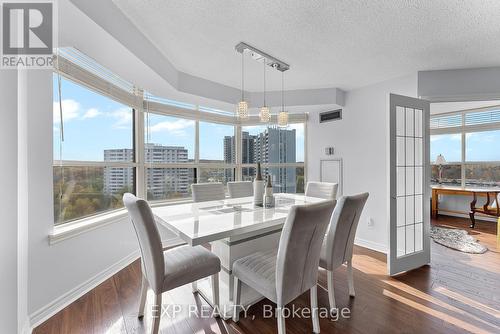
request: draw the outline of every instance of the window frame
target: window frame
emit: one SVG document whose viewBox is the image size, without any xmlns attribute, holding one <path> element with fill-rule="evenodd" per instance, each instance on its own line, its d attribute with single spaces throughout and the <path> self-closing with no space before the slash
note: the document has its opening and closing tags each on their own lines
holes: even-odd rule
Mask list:
<svg viewBox="0 0 500 334">
<path fill-rule="evenodd" d="M 430 135 L 459 134 L 461 135 L 461 161 L 454 162 L 450 162 L 450 164 L 461 166 L 461 187 L 466 187 L 466 167 L 470 165 L 479 165 L 496 164 L 500 165 L 500 161 L 467 161 L 466 155 L 467 145 L 466 138 L 468 133 L 472 133 L 492 131 L 500 130 L 500 122 L 487 123 L 471 125 L 466 125 L 466 116 L 472 114 L 481 112 L 496 111 L 500 109 L 500 105 L 499 105 L 482 108 L 478 108 L 442 113 L 431 115 L 431 120 L 434 118 L 442 118 L 448 116 L 453 116 L 460 115 L 461 121 L 459 126 L 442 127 L 432 128 L 430 130 Z"/>
<path fill-rule="evenodd" d="M 241 120 L 231 113 L 199 106 L 180 103 L 171 103 L 172 101 L 156 97 L 146 93 L 142 89 L 134 87 L 133 92 L 128 91 L 108 80 L 109 77 L 99 77 L 80 63 L 74 63 L 69 59 L 58 56 L 54 73 L 73 83 L 125 105 L 131 108 L 133 113 L 132 130 L 133 145 L 135 160 L 131 162 L 84 161 L 66 160 L 53 160 L 53 167 L 132 167 L 135 171 L 135 180 L 134 185 L 136 196 L 146 199 L 147 193 L 147 187 L 146 172 L 148 168 L 195 168 L 195 174 L 194 183 L 198 183 L 201 168 L 230 168 L 234 170 L 234 179 L 238 181 L 242 180 L 242 168 L 255 167 L 255 164 L 242 163 L 242 127 L 277 123 L 277 116 L 273 115 L 269 123 L 262 123 L 258 116 L 251 116 L 245 120 Z M 146 118 L 148 113 L 165 116 L 191 120 L 195 121 L 195 128 L 194 161 L 186 163 L 161 163 L 145 161 L 146 127 Z M 236 163 L 200 162 L 200 122 L 215 123 L 233 126 L 236 145 Z M 261 165 L 265 167 L 291 167 L 304 169 L 304 185 L 307 181 L 307 125 L 308 117 L 307 113 L 289 115 L 289 124 L 300 123 L 304 124 L 304 162 L 288 163 L 271 163 Z M 123 208 L 97 213 L 93 215 L 62 222 L 56 223 L 56 212 L 54 212 L 54 226 L 59 227 L 66 227 L 71 224 L 79 225 L 84 220 L 94 221 L 101 216 L 106 221 L 106 216 L 115 215 Z M 188 198 L 154 200 L 153 205 L 167 205 L 178 202 L 189 202 Z M 111 87 L 106 89 L 102 87 Z"/>
</svg>

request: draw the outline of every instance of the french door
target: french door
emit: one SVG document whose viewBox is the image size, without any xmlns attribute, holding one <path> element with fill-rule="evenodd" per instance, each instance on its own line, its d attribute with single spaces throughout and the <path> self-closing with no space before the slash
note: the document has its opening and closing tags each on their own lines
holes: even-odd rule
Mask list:
<svg viewBox="0 0 500 334">
<path fill-rule="evenodd" d="M 388 270 L 390 275 L 395 275 L 402 272 L 417 268 L 430 262 L 430 197 L 429 124 L 430 108 L 429 101 L 392 94 L 390 98 L 390 237 Z"/>
</svg>

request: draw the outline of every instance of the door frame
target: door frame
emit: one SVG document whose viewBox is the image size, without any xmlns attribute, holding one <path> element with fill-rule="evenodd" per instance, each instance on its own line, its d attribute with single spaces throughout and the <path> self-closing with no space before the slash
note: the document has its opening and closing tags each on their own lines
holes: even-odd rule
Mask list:
<svg viewBox="0 0 500 334">
<path fill-rule="evenodd" d="M 390 130 L 389 138 L 390 146 L 389 163 L 390 175 L 390 202 L 389 200 L 390 212 L 389 223 L 388 272 L 391 276 L 429 264 L 431 259 L 430 254 L 430 200 L 431 196 L 430 183 L 430 135 L 429 131 L 430 123 L 430 102 L 425 100 L 394 94 L 390 94 L 389 112 Z M 423 231 L 422 242 L 422 251 L 416 252 L 398 257 L 397 254 L 397 178 L 396 157 L 397 151 L 396 128 L 397 123 L 396 106 L 409 107 L 422 110 L 422 133 L 423 143 L 422 147 L 423 177 L 422 181 L 423 191 L 422 203 L 423 207 L 423 216 L 422 227 Z"/>
</svg>

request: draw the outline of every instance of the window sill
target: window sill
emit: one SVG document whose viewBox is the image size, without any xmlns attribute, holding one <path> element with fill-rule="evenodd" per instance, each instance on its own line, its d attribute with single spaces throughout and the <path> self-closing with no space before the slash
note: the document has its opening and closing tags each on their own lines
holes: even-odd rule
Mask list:
<svg viewBox="0 0 500 334">
<path fill-rule="evenodd" d="M 94 216 L 55 226 L 49 236 L 49 244 L 52 245 L 62 241 L 92 230 L 114 223 L 121 221 L 128 216 L 125 209 L 121 209 L 112 212 Z"/>
<path fill-rule="evenodd" d="M 122 221 L 127 217 L 127 212 L 125 208 L 106 213 L 85 218 L 71 222 L 55 226 L 49 236 L 49 244 L 52 245 L 73 237 L 110 224 Z M 151 207 L 167 206 L 179 204 L 191 203 L 192 199 L 183 199 L 179 200 L 150 202 Z"/>
</svg>

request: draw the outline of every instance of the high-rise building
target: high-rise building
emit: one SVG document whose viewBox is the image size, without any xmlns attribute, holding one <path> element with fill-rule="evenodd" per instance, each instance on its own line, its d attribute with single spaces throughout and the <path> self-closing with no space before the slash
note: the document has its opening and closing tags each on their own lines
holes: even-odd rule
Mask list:
<svg viewBox="0 0 500 334">
<path fill-rule="evenodd" d="M 242 132 L 242 163 L 249 163 L 253 164 L 259 162 L 264 164 L 268 163 L 279 164 L 296 162 L 296 129 L 284 129 L 277 127 L 267 127 L 265 130 L 257 135 L 251 135 L 247 132 Z M 264 172 L 272 176 L 273 189 L 278 192 L 296 192 L 296 167 L 272 167 L 264 169 Z M 234 163 L 235 159 L 235 140 L 234 136 L 225 136 L 224 141 L 225 163 Z M 243 168 L 242 172 L 243 180 L 251 180 L 254 176 L 254 167 Z"/>
<path fill-rule="evenodd" d="M 146 177 L 147 180 L 148 198 L 153 199 L 160 199 L 180 197 L 189 193 L 189 179 L 193 177 L 189 175 L 189 168 L 156 168 L 147 168 Z M 188 150 L 183 147 L 175 146 L 166 146 L 155 144 L 146 144 L 145 149 L 145 157 L 147 163 L 181 163 L 188 162 Z M 134 182 L 133 168 L 127 167 L 106 167 L 104 173 L 104 191 L 107 193 L 119 193 L 126 189 L 132 189 Z M 134 153 L 132 149 L 110 149 L 104 151 L 104 161 L 133 161 L 133 155 Z"/>
</svg>

